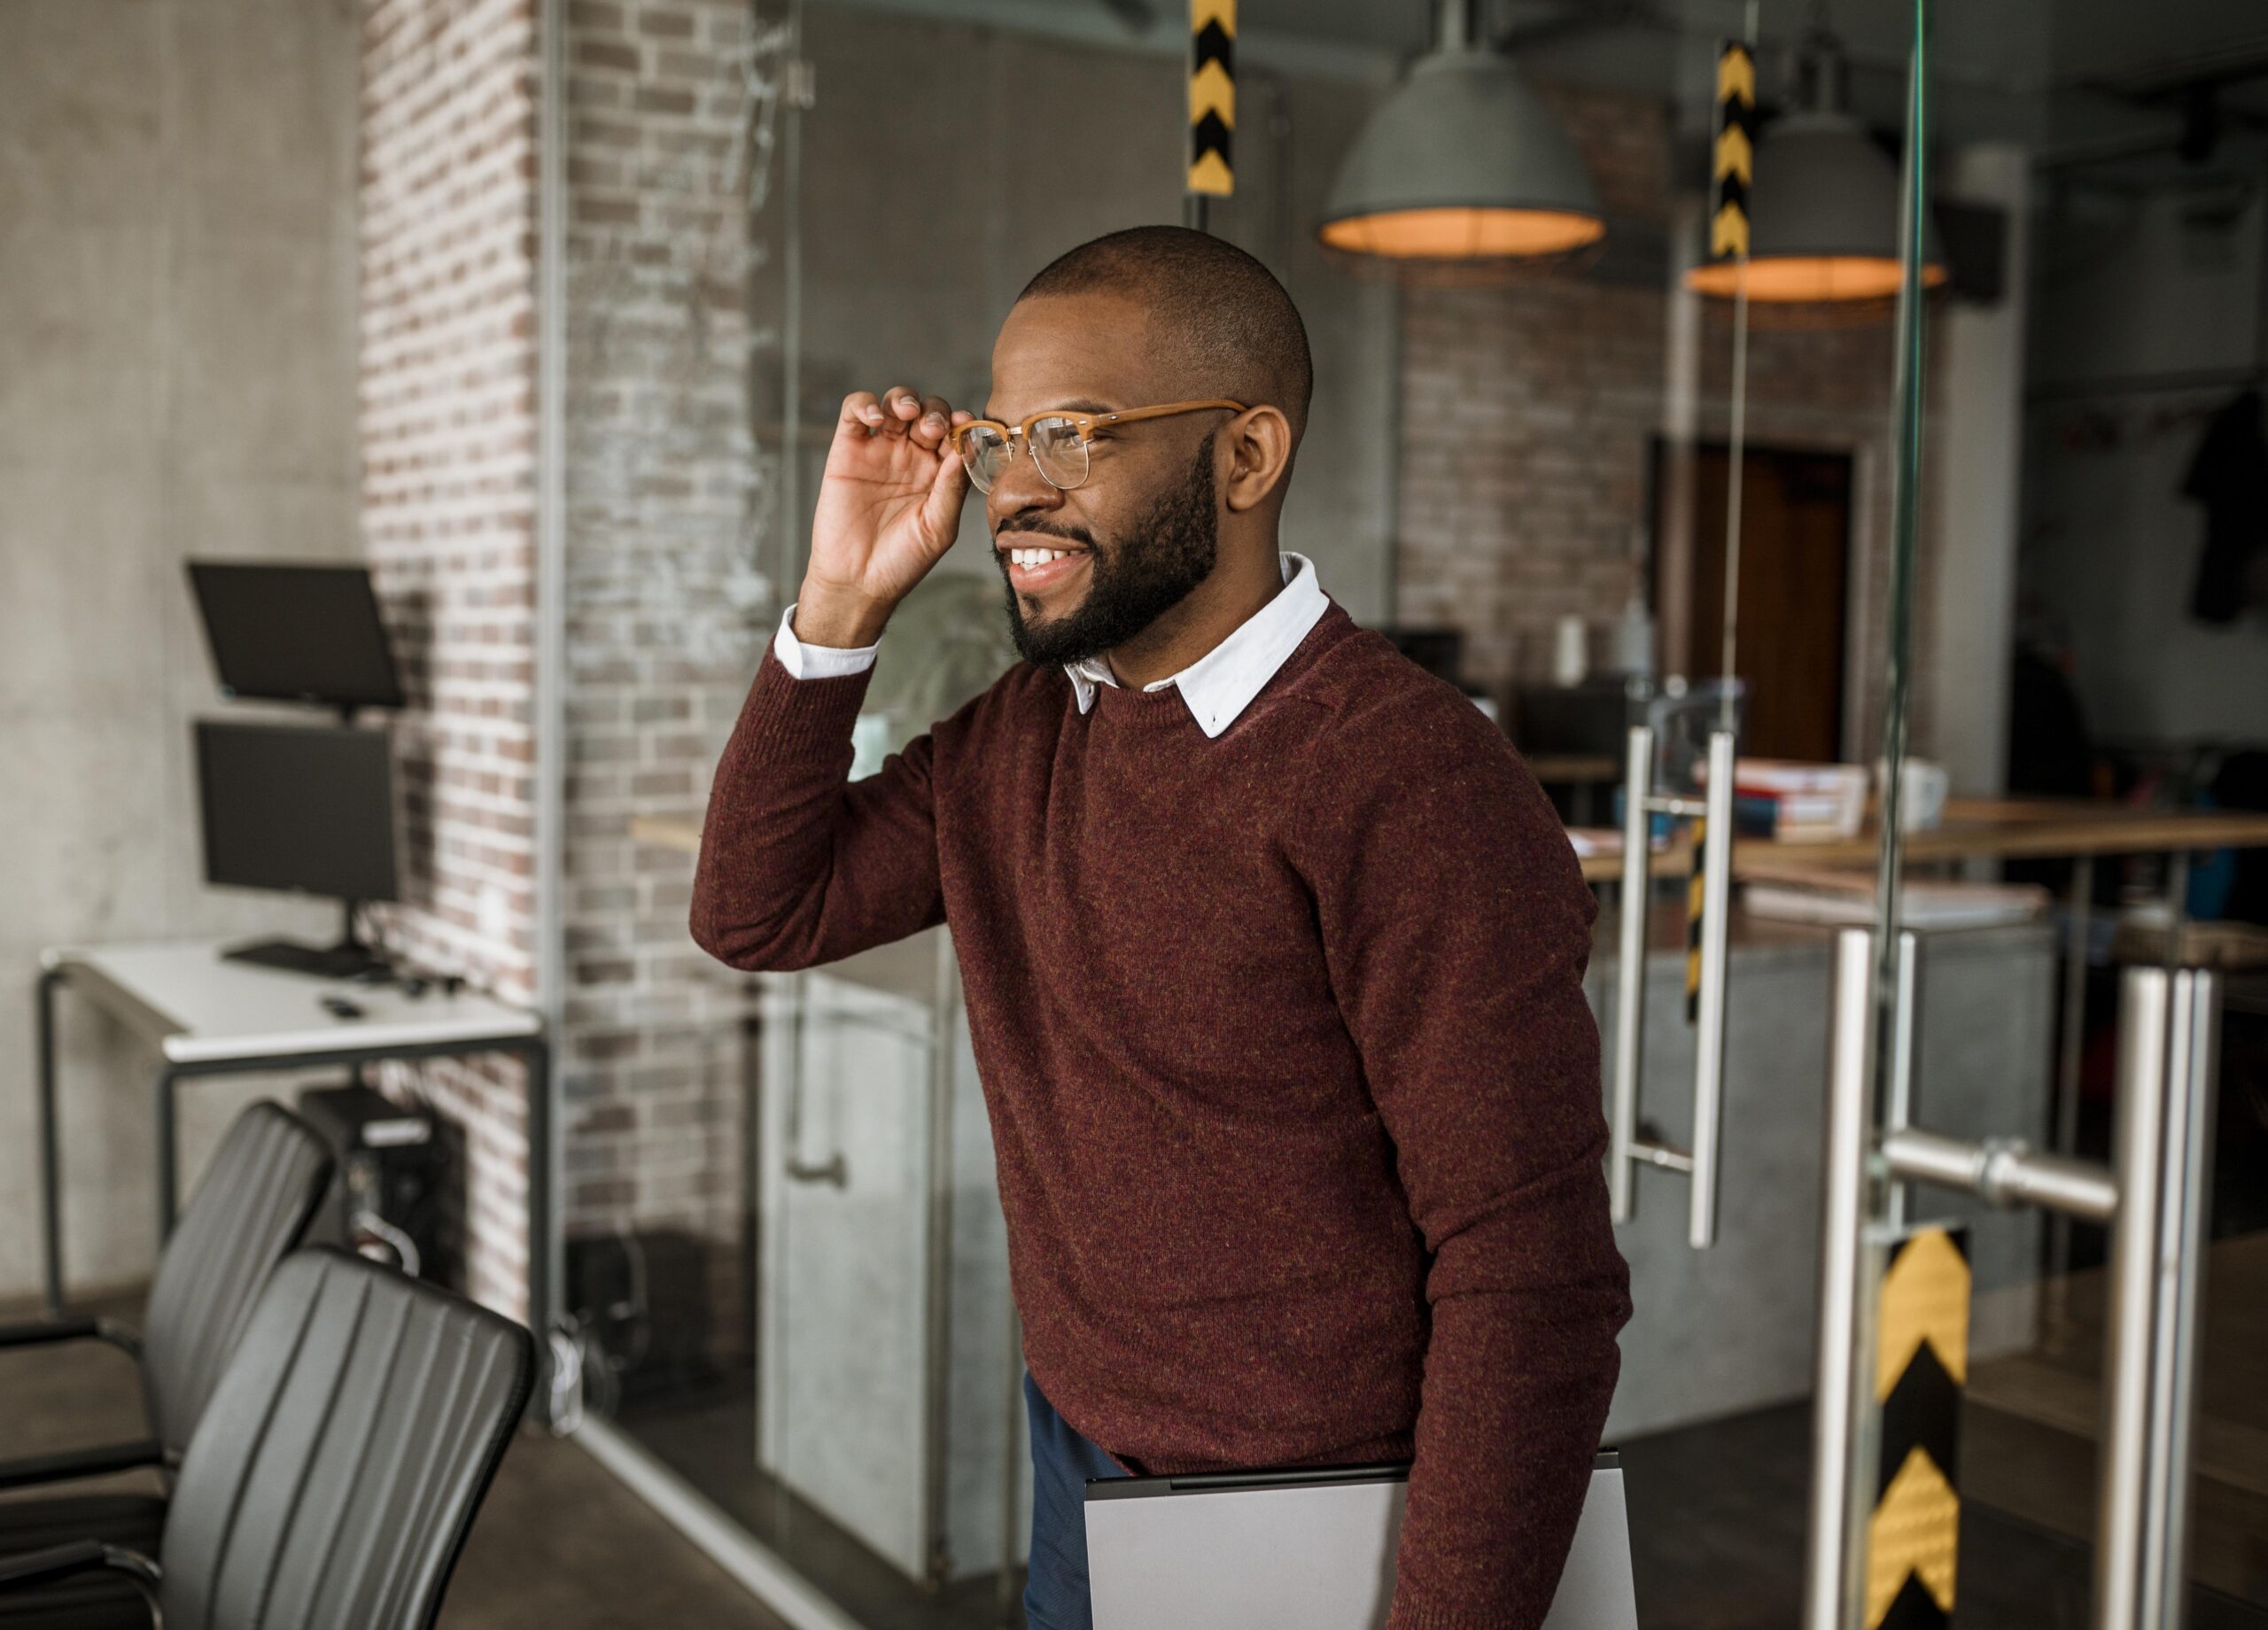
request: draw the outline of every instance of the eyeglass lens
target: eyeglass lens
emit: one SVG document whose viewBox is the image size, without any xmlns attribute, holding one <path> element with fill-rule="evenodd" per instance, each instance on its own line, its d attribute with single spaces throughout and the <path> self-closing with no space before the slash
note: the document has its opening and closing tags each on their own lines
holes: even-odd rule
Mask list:
<svg viewBox="0 0 2268 1630">
<path fill-rule="evenodd" d="M 1089 443 L 1079 435 L 1076 423 L 1067 418 L 1042 418 L 1030 426 L 1031 452 L 1042 477 L 1059 488 L 1076 487 L 1089 474 Z M 979 491 L 989 493 L 1013 455 L 1013 440 L 990 425 L 971 426 L 961 438 L 962 459 Z"/>
</svg>

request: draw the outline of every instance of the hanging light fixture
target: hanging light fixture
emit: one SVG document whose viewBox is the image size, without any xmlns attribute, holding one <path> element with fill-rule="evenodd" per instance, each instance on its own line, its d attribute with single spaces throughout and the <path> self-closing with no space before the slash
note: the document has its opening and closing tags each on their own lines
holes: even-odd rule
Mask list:
<svg viewBox="0 0 2268 1630">
<path fill-rule="evenodd" d="M 1750 253 L 1746 273 L 1749 300 L 1780 305 L 1837 305 L 1888 301 L 1899 292 L 1902 272 L 1899 242 L 1900 196 L 1898 171 L 1848 110 L 1848 69 L 1839 43 L 1827 27 L 1820 6 L 1799 50 L 1796 107 L 1767 128 L 1758 141 L 1748 198 Z M 1705 294 L 1730 298 L 1736 293 L 1740 263 L 1728 258 L 1695 266 L 1685 274 L 1687 286 Z M 1942 285 L 1948 276 L 1929 221 L 1923 221 L 1923 285 Z"/>
<path fill-rule="evenodd" d="M 1602 240 L 1606 230 L 1596 189 L 1568 134 L 1507 58 L 1489 46 L 1475 22 L 1475 0 L 1442 0 L 1436 49 L 1411 65 L 1404 80 L 1374 111 L 1342 162 L 1327 199 L 1317 235 L 1326 248 L 1409 268 L 1548 260 L 1568 255 Z"/>
</svg>

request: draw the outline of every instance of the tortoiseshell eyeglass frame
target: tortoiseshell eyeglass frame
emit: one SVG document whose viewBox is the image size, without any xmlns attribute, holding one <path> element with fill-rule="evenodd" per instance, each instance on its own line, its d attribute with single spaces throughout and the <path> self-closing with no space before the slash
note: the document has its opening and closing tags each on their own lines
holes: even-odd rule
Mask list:
<svg viewBox="0 0 2268 1630">
<path fill-rule="evenodd" d="M 1019 425 L 991 419 L 975 419 L 954 428 L 949 440 L 980 491 L 990 492 L 992 482 L 980 475 L 967 446 L 969 433 L 984 427 L 998 431 L 1006 445 L 1008 459 L 1013 460 L 1018 442 L 1030 447 L 1032 428 L 1044 421 L 1062 421 L 1076 431 L 1077 444 L 1084 452 L 1095 428 L 1211 409 L 1244 412 L 1247 405 L 1225 399 L 1171 403 L 1101 413 L 1048 409 L 1027 416 Z M 1045 461 L 1034 458 L 1041 477 L 1060 491 L 1081 485 L 1087 477 L 1088 469 L 1082 469 L 1076 479 L 1063 480 L 1049 470 Z"/>
</svg>

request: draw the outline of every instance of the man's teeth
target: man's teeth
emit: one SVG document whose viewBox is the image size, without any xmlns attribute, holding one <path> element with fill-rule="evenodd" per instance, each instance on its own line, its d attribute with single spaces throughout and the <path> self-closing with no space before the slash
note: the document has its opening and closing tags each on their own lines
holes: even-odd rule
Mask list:
<svg viewBox="0 0 2268 1630">
<path fill-rule="evenodd" d="M 1014 548 L 1009 552 L 1014 564 L 1027 569 L 1034 568 L 1063 557 L 1073 551 L 1040 548 Z"/>
</svg>

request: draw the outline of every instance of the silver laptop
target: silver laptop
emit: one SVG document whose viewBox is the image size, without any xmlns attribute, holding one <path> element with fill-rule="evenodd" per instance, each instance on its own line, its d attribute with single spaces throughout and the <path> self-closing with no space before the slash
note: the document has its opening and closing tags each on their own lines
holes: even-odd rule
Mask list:
<svg viewBox="0 0 2268 1630">
<path fill-rule="evenodd" d="M 1094 1630 L 1376 1630 L 1386 1623 L 1407 1484 L 1407 1463 L 1401 1464 L 1089 1480 L 1084 1504 Z M 1598 1456 L 1581 1522 L 1544 1630 L 1637 1630 L 1627 1517 L 1619 1458 L 1610 1452 Z"/>
</svg>

